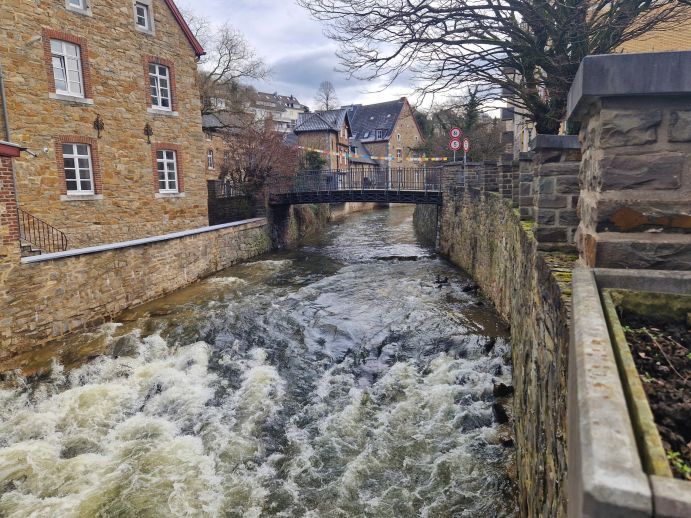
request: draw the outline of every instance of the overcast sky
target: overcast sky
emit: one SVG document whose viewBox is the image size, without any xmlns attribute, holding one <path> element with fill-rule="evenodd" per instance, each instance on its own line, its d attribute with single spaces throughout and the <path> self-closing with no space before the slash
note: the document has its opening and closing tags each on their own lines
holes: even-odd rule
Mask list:
<svg viewBox="0 0 691 518">
<path fill-rule="evenodd" d="M 292 0 L 178 0 L 179 7 L 206 18 L 216 25 L 228 22 L 243 33 L 252 46 L 272 69 L 271 79 L 255 85 L 260 91 L 277 92 L 284 95 L 294 94 L 302 103 L 314 108 L 315 93 L 321 81 L 329 80 L 334 84 L 340 104 L 384 102 L 406 95 L 413 98 L 413 89 L 409 83 L 403 80 L 381 92 L 382 84 L 347 79 L 347 75 L 336 71 L 339 64 L 336 55 L 337 46 L 323 35 L 324 26 L 310 17 L 309 12 L 295 4 Z"/>
</svg>

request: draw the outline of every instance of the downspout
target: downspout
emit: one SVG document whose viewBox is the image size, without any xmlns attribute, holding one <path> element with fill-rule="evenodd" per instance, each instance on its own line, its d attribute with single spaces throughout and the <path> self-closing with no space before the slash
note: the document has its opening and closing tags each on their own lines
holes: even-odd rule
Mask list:
<svg viewBox="0 0 691 518">
<path fill-rule="evenodd" d="M 10 142 L 11 138 L 6 97 L 4 83 L 4 77 L 2 65 L 0 61 L 0 97 L 2 100 L 2 110 L 4 126 L 4 139 L 6 142 Z"/>
<path fill-rule="evenodd" d="M 0 94 L 4 127 L 4 140 L 9 143 L 11 140 L 11 136 L 8 112 L 4 82 L 4 75 L 2 65 L 0 61 Z M 19 235 L 20 243 L 21 245 L 22 233 L 22 227 L 19 215 L 19 194 L 17 184 L 15 166 L 14 160 L 11 160 L 12 177 L 13 183 L 15 202 L 17 209 L 16 219 L 19 230 Z"/>
</svg>

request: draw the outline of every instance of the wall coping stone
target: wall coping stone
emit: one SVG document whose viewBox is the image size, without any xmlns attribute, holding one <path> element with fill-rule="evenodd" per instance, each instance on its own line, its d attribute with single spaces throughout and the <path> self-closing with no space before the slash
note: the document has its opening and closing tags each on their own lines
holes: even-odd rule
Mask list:
<svg viewBox="0 0 691 518">
<path fill-rule="evenodd" d="M 531 150 L 535 151 L 545 149 L 573 149 L 580 150 L 581 146 L 578 135 L 559 135 L 539 134 L 530 142 Z"/>
<path fill-rule="evenodd" d="M 648 479 L 643 471 L 622 385 L 620 379 L 594 273 L 591 269 L 578 268 L 573 271 L 573 303 L 568 388 L 568 453 L 569 457 L 568 492 L 568 516 L 651 517 L 653 511 L 652 496 Z"/>
<path fill-rule="evenodd" d="M 163 242 L 225 229 L 235 227 L 243 227 L 242 230 L 245 230 L 258 227 L 267 224 L 267 218 L 253 218 L 236 222 L 194 229 L 129 241 L 113 243 L 91 247 L 29 257 L 21 258 L 23 264 L 37 263 L 66 258 L 127 248 L 160 242 Z"/>
<path fill-rule="evenodd" d="M 585 108 L 599 98 L 606 97 L 677 95 L 691 95 L 691 51 L 597 55 L 584 58 L 575 77 L 568 96 L 567 113 L 567 121 L 579 121 L 585 112 Z"/>
<path fill-rule="evenodd" d="M 596 269 L 577 268 L 573 274 L 573 288 L 572 339 L 570 353 L 568 390 L 569 440 L 568 516 L 648 517 L 654 515 L 670 518 L 688 516 L 691 509 L 691 493 L 687 491 L 688 482 L 648 475 L 643 470 L 617 365 L 613 353 L 611 340 L 600 297 L 601 290 L 609 288 L 684 294 L 691 292 L 691 272 L 600 268 Z"/>
</svg>

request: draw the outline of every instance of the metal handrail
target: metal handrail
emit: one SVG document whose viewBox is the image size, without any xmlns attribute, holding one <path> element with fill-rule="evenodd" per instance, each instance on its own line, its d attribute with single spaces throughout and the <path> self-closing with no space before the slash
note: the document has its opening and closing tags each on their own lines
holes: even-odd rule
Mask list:
<svg viewBox="0 0 691 518">
<path fill-rule="evenodd" d="M 305 171 L 293 176 L 286 176 L 274 177 L 269 186 L 270 194 L 326 193 L 339 192 L 387 191 L 398 193 L 405 191 L 412 191 L 426 193 L 437 193 L 441 191 L 442 168 L 401 168 L 394 167 L 390 168 L 365 168 L 334 170 Z"/>
<path fill-rule="evenodd" d="M 20 240 L 37 247 L 44 253 L 52 253 L 66 251 L 68 246 L 68 241 L 66 235 L 61 231 L 42 220 L 19 208 L 18 211 L 19 218 Z"/>
</svg>

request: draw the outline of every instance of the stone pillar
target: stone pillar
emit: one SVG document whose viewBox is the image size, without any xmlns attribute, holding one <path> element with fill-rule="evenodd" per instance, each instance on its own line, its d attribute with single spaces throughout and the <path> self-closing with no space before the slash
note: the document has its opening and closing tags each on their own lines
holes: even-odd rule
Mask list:
<svg viewBox="0 0 691 518">
<path fill-rule="evenodd" d="M 513 179 L 514 163 L 502 161 L 498 165 L 498 193 L 504 198 L 512 200 L 513 194 Z"/>
<path fill-rule="evenodd" d="M 691 76 L 684 72 L 691 69 L 691 51 L 641 54 L 619 54 L 587 57 L 582 63 L 569 95 L 568 114 L 570 122 L 581 124 L 580 137 L 582 148 L 580 223 L 577 240 L 581 257 L 588 266 L 595 267 L 691 270 Z"/>
<path fill-rule="evenodd" d="M 513 171 L 512 196 L 513 207 L 517 209 L 521 207 L 520 198 L 521 200 L 521 186 L 522 178 L 526 179 L 530 178 L 529 182 L 528 182 L 532 191 L 532 175 L 531 170 L 532 158 L 532 154 L 521 152 L 519 155 L 519 160 Z M 530 210 L 530 207 L 526 206 L 526 210 Z M 523 219 L 523 214 L 520 215 Z"/>
<path fill-rule="evenodd" d="M 579 194 L 580 144 L 577 136 L 555 135 L 538 135 L 533 143 L 532 188 L 533 203 L 534 234 L 542 250 L 574 249 L 575 235 L 578 224 L 577 210 Z"/>
<path fill-rule="evenodd" d="M 533 158 L 532 153 L 523 153 L 521 155 L 530 156 L 530 159 L 521 159 L 519 163 L 519 204 L 520 216 L 522 220 L 533 220 L 533 208 L 534 204 L 533 193 L 533 169 L 532 162 Z"/>
<path fill-rule="evenodd" d="M 21 148 L 0 141 L 0 281 L 4 280 L 1 273 L 6 269 L 19 261 L 20 256 L 19 231 L 17 205 L 12 160 L 19 155 Z"/>
</svg>

